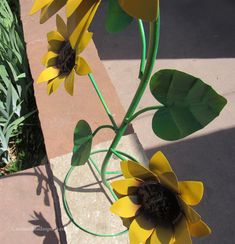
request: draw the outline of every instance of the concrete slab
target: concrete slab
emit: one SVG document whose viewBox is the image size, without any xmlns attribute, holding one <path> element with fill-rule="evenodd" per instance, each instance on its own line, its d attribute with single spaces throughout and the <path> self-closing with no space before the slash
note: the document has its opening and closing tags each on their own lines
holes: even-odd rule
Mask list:
<svg viewBox="0 0 235 244">
<path fill-rule="evenodd" d="M 46 146 L 48 157 L 51 158 L 71 152 L 73 139 L 73 130 L 78 120 L 83 119 L 87 120 L 91 125 L 92 129 L 96 129 L 100 124 L 110 124 L 109 119 L 105 112 L 91 83 L 87 77 L 77 77 L 75 83 L 75 93 L 73 98 L 64 91 L 63 84 L 56 93 L 50 96 L 46 95 L 46 84 L 34 85 L 38 109 Z M 55 21 L 54 17 L 44 24 L 40 26 L 38 14 L 31 16 L 27 16 L 34 0 L 21 0 L 22 15 L 22 19 L 24 27 L 25 38 L 27 43 L 27 52 L 33 77 L 35 80 L 43 69 L 40 61 L 47 48 L 46 33 L 55 29 Z M 92 41 L 82 55 L 86 58 L 92 69 L 95 78 L 103 94 L 116 121 L 119 125 L 124 114 L 124 110 L 116 94 L 116 92 L 100 60 L 93 42 Z M 98 135 L 95 140 L 95 143 L 111 139 L 113 135 L 109 129 Z"/>
<path fill-rule="evenodd" d="M 168 59 L 170 60 L 162 59 L 157 59 L 155 66 L 153 70 L 153 73 L 158 71 L 162 69 L 177 69 L 182 71 L 193 75 L 200 78 L 205 82 L 210 85 L 219 93 L 223 95 L 228 95 L 231 93 L 235 92 L 235 86 L 233 80 L 231 77 L 235 76 L 235 59 L 229 58 L 231 59 Z M 140 60 L 126 60 L 103 60 L 104 65 L 108 71 L 110 76 L 117 91 L 121 102 L 124 108 L 127 109 L 139 84 L 139 80 L 137 79 L 140 62 Z M 156 103 L 156 101 L 151 94 L 149 88 L 147 88 L 143 99 L 140 104 L 139 108 L 143 108 L 145 106 L 152 105 Z M 120 75 L 121 74 L 122 78 L 120 81 Z"/>
<path fill-rule="evenodd" d="M 0 207 L 1 216 L 0 223 L 1 228 L 0 231 L 0 239 L 2 244 L 21 244 L 30 243 L 39 244 L 43 243 L 52 244 L 59 244 L 60 240 L 59 233 L 57 228 L 54 207 L 50 184 L 47 174 L 46 166 L 39 166 L 41 167 L 34 168 L 10 175 L 5 177 L 1 177 L 0 182 L 0 194 L 1 198 Z"/>
<path fill-rule="evenodd" d="M 109 210 L 112 200 L 110 193 L 106 189 L 101 182 L 97 172 L 87 164 L 84 166 L 78 167 L 74 170 L 68 183 L 67 198 L 70 209 L 76 221 L 80 224 L 89 229 L 99 233 L 116 233 L 125 229 L 121 223 L 120 218 L 110 213 Z M 124 244 L 129 242 L 126 234 L 115 238 L 97 237 L 86 233 L 75 227 L 69 220 L 63 208 L 62 197 L 61 192 L 65 176 L 70 167 L 71 154 L 67 154 L 62 157 L 58 157 L 54 159 L 50 160 L 54 177 L 54 179 L 60 201 L 62 216 L 62 220 L 66 234 L 68 244 L 81 243 L 81 244 L 106 243 Z M 118 149 L 135 156 L 141 162 L 146 162 L 148 161 L 143 152 L 143 149 L 135 134 L 123 137 L 118 147 Z M 119 170 L 120 159 L 113 157 L 109 169 L 114 170 Z M 103 161 L 104 153 L 94 155 L 93 159 L 100 165 Z M 108 148 L 111 142 L 105 142 L 94 147 L 94 150 Z M 110 178 L 117 178 L 117 175 L 110 175 Z"/>
</svg>

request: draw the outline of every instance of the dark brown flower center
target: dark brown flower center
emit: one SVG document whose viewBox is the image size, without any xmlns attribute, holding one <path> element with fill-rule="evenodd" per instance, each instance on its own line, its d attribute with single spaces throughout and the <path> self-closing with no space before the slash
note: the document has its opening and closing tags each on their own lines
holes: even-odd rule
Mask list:
<svg viewBox="0 0 235 244">
<path fill-rule="evenodd" d="M 181 216 L 181 209 L 176 195 L 168 189 L 159 183 L 150 181 L 149 182 L 145 182 L 138 188 L 137 195 L 139 201 L 142 206 L 141 211 L 145 216 L 147 218 L 157 224 L 161 226 L 168 226 L 176 223 Z"/>
<path fill-rule="evenodd" d="M 64 75 L 66 76 L 71 72 L 75 65 L 75 52 L 72 48 L 69 41 L 65 41 L 62 45 L 62 46 L 59 52 L 59 55 L 56 60 L 56 69 L 57 67 L 60 71 L 60 75 Z"/>
</svg>

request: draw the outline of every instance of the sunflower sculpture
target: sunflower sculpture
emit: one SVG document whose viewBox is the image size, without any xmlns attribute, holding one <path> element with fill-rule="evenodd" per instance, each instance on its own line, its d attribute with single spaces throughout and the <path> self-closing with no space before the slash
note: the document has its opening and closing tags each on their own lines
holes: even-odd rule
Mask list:
<svg viewBox="0 0 235 244">
<path fill-rule="evenodd" d="M 79 13 L 87 13 L 90 9 L 95 14 L 96 11 L 101 1 L 102 0 L 35 0 L 35 1 L 30 12 L 31 15 L 41 10 L 40 23 L 44 23 L 46 21 L 63 7 L 66 5 L 66 14 L 68 18 L 72 15 L 75 11 Z M 148 21 L 154 21 L 157 19 L 158 15 L 159 4 L 159 0 L 147 0 L 149 1 L 143 0 L 109 0 L 109 2 L 114 2 L 120 6 L 127 14 L 135 18 L 142 19 Z M 117 8 L 112 9 L 113 14 L 117 14 Z"/>
<path fill-rule="evenodd" d="M 79 75 L 86 75 L 91 72 L 91 70 L 85 59 L 80 56 L 81 52 L 85 49 L 92 37 L 92 33 L 86 31 L 80 35 L 80 40 L 75 46 L 71 44 L 68 34 L 66 25 L 61 17 L 58 14 L 56 17 L 57 31 L 53 31 L 49 32 L 47 36 L 49 45 L 48 53 L 43 57 L 43 63 L 47 68 L 40 74 L 38 78 L 37 83 L 48 82 L 47 88 L 48 94 L 55 92 L 63 81 L 65 82 L 65 88 L 67 92 L 71 95 L 73 95 L 74 85 L 74 79 L 75 73 Z"/>
<path fill-rule="evenodd" d="M 141 244 L 148 243 L 153 244 L 162 243 L 187 244 L 192 243 L 191 236 L 196 237 L 200 237 L 205 236 L 211 233 L 210 228 L 202 221 L 200 215 L 190 207 L 196 205 L 201 201 L 203 194 L 203 183 L 196 181 L 178 181 L 168 161 L 162 152 L 157 152 L 151 159 L 149 165 L 149 169 L 133 161 L 121 161 L 121 169 L 125 179 L 116 181 L 111 184 L 115 192 L 118 194 L 119 198 L 111 207 L 111 212 L 123 218 L 128 223 L 130 244 Z"/>
<path fill-rule="evenodd" d="M 136 17 L 139 27 L 142 46 L 140 69 L 139 74 L 140 83 L 120 126 L 116 122 L 114 116 L 109 109 L 88 64 L 81 54 L 92 38 L 93 33 L 88 31 L 89 27 L 102 0 L 35 0 L 30 14 L 40 11 L 40 23 L 44 23 L 64 6 L 67 18 L 65 23 L 58 14 L 56 18 L 57 30 L 49 32 L 47 36 L 49 45 L 48 50 L 43 59 L 43 63 L 46 67 L 38 77 L 37 83 L 47 82 L 47 92 L 52 95 L 64 81 L 65 90 L 73 96 L 75 75 L 87 75 L 93 85 L 98 96 L 110 120 L 111 124 L 99 126 L 93 133 L 90 125 L 84 120 L 80 120 L 77 124 L 74 131 L 74 148 L 70 168 L 64 180 L 63 202 L 66 213 L 72 222 L 80 229 L 95 236 L 111 237 L 118 236 L 129 231 L 130 244 L 192 244 L 192 237 L 202 237 L 210 234 L 211 230 L 201 217 L 192 207 L 200 203 L 204 192 L 203 183 L 198 181 L 179 181 L 166 158 L 162 152 L 157 152 L 150 160 L 148 168 L 134 161 L 126 160 L 121 161 L 121 168 L 124 178 L 110 183 L 107 177 L 111 174 L 119 174 L 119 171 L 106 171 L 113 154 L 122 160 L 124 156 L 130 159 L 133 157 L 116 149 L 129 124 L 138 116 L 150 110 L 156 110 L 152 121 L 152 127 L 155 134 L 162 139 L 169 140 L 178 140 L 191 134 L 203 128 L 220 114 L 227 101 L 207 84 L 200 79 L 180 71 L 167 69 L 158 71 L 152 75 L 158 49 L 160 30 L 160 17 L 159 0 L 108 0 L 107 16 L 105 24 L 107 32 L 114 33 L 124 30 Z M 82 226 L 73 218 L 66 197 L 67 183 L 72 171 L 78 166 L 82 166 L 88 162 L 91 163 L 100 175 L 103 183 L 117 201 L 112 204 L 110 211 L 121 217 L 127 229 L 118 233 L 106 234 L 97 233 Z M 112 129 L 116 134 L 109 149 L 91 152 L 92 139 L 98 131 L 107 128 Z M 147 107 L 136 111 L 149 81 L 152 94 L 162 105 Z M 91 155 L 102 152 L 106 152 L 101 168 L 92 159 Z M 148 21 L 149 27 L 149 44 L 147 49 L 145 30 L 142 20 Z"/>
</svg>

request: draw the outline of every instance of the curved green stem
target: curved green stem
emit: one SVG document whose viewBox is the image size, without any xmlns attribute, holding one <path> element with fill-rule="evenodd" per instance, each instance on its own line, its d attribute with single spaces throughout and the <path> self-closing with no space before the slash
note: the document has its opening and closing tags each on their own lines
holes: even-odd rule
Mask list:
<svg viewBox="0 0 235 244">
<path fill-rule="evenodd" d="M 116 149 L 111 148 L 112 153 L 118 157 L 119 159 L 124 160 L 125 160 L 125 157 L 124 157 L 115 150 Z"/>
<path fill-rule="evenodd" d="M 67 215 L 74 225 L 78 227 L 80 229 L 86 232 L 95 236 L 104 237 L 112 237 L 119 236 L 128 232 L 128 230 L 124 230 L 117 233 L 109 234 L 104 234 L 95 232 L 86 228 L 80 224 L 74 219 L 70 209 L 67 201 L 66 190 L 68 182 L 69 179 L 71 174 L 75 168 L 76 167 L 71 167 L 68 172 L 64 180 L 63 189 L 63 193 L 62 191 L 63 196 L 62 200 L 63 200 L 64 209 L 65 209 Z M 113 191 L 113 195 L 115 198 L 115 194 Z M 111 186 L 110 187 L 111 189 Z"/>
<path fill-rule="evenodd" d="M 112 114 L 109 109 L 106 102 L 105 101 L 105 100 L 100 91 L 92 73 L 89 73 L 88 76 L 91 81 L 96 92 L 99 97 L 102 104 L 112 124 L 116 131 L 117 129 L 118 131 L 118 127 L 114 119 Z"/>
<path fill-rule="evenodd" d="M 129 123 L 131 123 L 135 118 L 144 113 L 148 111 L 155 110 L 157 110 L 165 106 L 149 106 L 151 107 L 147 107 L 145 108 L 140 110 L 134 114 L 133 113 L 132 117 L 128 118 L 126 118 L 126 122 Z"/>
<path fill-rule="evenodd" d="M 106 129 L 104 128 L 112 129 L 116 134 L 116 128 L 115 130 L 114 126 L 110 125 L 103 125 L 99 126 L 92 134 L 92 137 L 96 137 L 94 136 L 102 129 Z"/>
<path fill-rule="evenodd" d="M 111 149 L 111 150 L 113 153 L 114 154 L 119 158 L 122 160 L 127 160 L 125 159 L 127 158 L 131 160 L 137 162 L 138 162 L 134 157 L 126 153 L 122 152 L 119 151 L 112 148 Z M 126 158 L 124 158 L 125 156 Z"/>
<path fill-rule="evenodd" d="M 139 86 L 134 97 L 130 106 L 116 135 L 107 153 L 103 162 L 101 170 L 101 174 L 102 180 L 107 187 L 110 188 L 110 187 L 106 178 L 106 174 L 105 173 L 109 163 L 109 161 L 112 155 L 112 149 L 116 148 L 121 138 L 124 134 L 127 128 L 128 124 L 126 121 L 126 118 L 131 118 L 134 113 L 144 93 L 150 79 L 154 65 L 158 49 L 159 36 L 160 24 L 160 14 L 157 22 L 151 22 L 150 25 L 150 38 L 149 43 L 148 56 L 144 73 L 141 79 L 140 85 Z"/>
<path fill-rule="evenodd" d="M 146 37 L 144 27 L 142 20 L 138 19 L 138 25 L 141 39 L 142 49 L 141 60 L 139 74 L 139 79 L 141 79 L 143 75 L 145 67 L 146 53 Z"/>
</svg>

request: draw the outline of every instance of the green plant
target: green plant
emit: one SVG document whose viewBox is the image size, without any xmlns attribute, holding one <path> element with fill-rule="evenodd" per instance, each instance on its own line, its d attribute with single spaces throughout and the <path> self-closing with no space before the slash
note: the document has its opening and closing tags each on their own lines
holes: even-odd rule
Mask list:
<svg viewBox="0 0 235 244">
<path fill-rule="evenodd" d="M 25 53 L 25 49 L 22 37 L 22 31 L 18 21 L 17 15 L 12 12 L 6 0 L 2 0 L 0 4 L 0 81 L 0 159 L 6 164 L 11 161 L 9 154 L 9 142 L 20 133 L 19 126 L 36 111 L 33 108 L 33 111 L 29 111 L 27 107 L 30 86 L 32 85 L 32 81 L 28 79 L 27 72 L 28 67 Z"/>
</svg>

